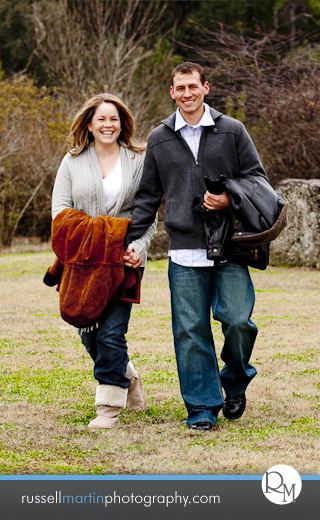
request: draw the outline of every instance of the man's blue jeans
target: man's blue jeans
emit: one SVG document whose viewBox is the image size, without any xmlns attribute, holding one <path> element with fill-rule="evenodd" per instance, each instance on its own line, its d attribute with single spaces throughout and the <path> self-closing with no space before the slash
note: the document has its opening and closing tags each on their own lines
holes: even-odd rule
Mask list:
<svg viewBox="0 0 320 520">
<path fill-rule="evenodd" d="M 248 384 L 257 372 L 249 361 L 257 333 L 257 327 L 250 319 L 255 301 L 253 285 L 247 267 L 232 263 L 221 263 L 214 267 L 185 267 L 176 264 L 169 260 L 169 277 L 171 296 L 173 334 L 181 392 L 188 412 L 187 424 L 191 425 L 200 421 L 209 421 L 213 426 L 217 421 L 217 416 L 224 402 L 222 387 L 228 396 L 238 396 L 245 393 Z M 214 319 L 222 322 L 222 329 L 225 339 L 221 357 L 225 364 L 220 374 L 217 361 L 210 322 L 211 308 Z"/>
</svg>

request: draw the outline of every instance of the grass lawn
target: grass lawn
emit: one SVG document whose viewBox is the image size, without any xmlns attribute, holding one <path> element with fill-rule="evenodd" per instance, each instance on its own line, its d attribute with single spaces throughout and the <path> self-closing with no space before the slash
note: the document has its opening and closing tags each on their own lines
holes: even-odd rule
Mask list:
<svg viewBox="0 0 320 520">
<path fill-rule="evenodd" d="M 270 267 L 264 272 L 251 270 L 256 292 L 256 303 L 253 318 L 260 330 L 251 362 L 258 368 L 258 374 L 247 391 L 247 411 L 239 421 L 228 421 L 220 415 L 217 427 L 207 433 L 191 432 L 185 425 L 186 413 L 180 394 L 173 347 L 166 260 L 150 262 L 144 276 L 142 291 L 142 304 L 134 306 L 128 334 L 129 356 L 141 373 L 148 400 L 148 410 L 144 412 L 122 411 L 120 417 L 121 429 L 90 432 L 86 426 L 95 415 L 94 397 L 96 384 L 92 374 L 93 364 L 80 341 L 76 329 L 61 320 L 57 292 L 43 284 L 42 277 L 55 256 L 51 252 L 0 256 L 0 368 L 1 372 L 0 457 L 0 474 L 261 474 L 276 464 L 290 464 L 301 474 L 320 474 L 320 350 L 319 327 L 320 295 L 320 272 L 312 269 Z M 212 322 L 217 351 L 221 350 L 223 338 L 219 322 Z"/>
</svg>

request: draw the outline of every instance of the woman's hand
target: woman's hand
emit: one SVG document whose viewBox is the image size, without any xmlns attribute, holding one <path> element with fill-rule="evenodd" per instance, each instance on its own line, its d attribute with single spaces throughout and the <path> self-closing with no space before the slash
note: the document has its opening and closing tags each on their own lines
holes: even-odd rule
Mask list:
<svg viewBox="0 0 320 520">
<path fill-rule="evenodd" d="M 129 267 L 135 268 L 135 269 L 141 266 L 142 262 L 142 260 L 140 256 L 135 251 L 132 245 L 129 245 L 123 256 L 124 264 L 125 265 Z"/>
<path fill-rule="evenodd" d="M 225 190 L 221 195 L 217 195 L 213 194 L 208 191 L 207 190 L 204 196 L 204 205 L 207 209 L 212 210 L 222 210 L 228 208 L 230 205 L 229 199 L 227 194 Z"/>
</svg>

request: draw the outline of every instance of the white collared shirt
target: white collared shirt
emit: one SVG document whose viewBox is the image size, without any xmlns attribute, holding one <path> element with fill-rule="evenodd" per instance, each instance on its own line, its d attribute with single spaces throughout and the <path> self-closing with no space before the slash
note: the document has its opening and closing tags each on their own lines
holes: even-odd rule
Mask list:
<svg viewBox="0 0 320 520">
<path fill-rule="evenodd" d="M 205 102 L 203 105 L 205 110 L 203 115 L 197 125 L 191 125 L 186 122 L 182 116 L 179 108 L 177 108 L 176 115 L 175 127 L 175 131 L 180 130 L 181 137 L 186 141 L 194 156 L 197 160 L 202 131 L 204 126 L 214 126 L 215 124 L 210 112 L 210 108 Z"/>
<path fill-rule="evenodd" d="M 210 112 L 210 107 L 204 102 L 204 114 L 197 125 L 191 125 L 186 122 L 180 112 L 178 107 L 176 111 L 175 131 L 179 130 L 182 137 L 186 142 L 191 150 L 196 160 L 197 160 L 200 142 L 200 139 L 202 132 L 204 126 L 214 126 L 215 124 Z M 214 260 L 207 260 L 207 253 L 206 249 L 177 249 L 175 250 L 169 250 L 168 255 L 174 263 L 187 267 L 209 267 L 214 265 Z"/>
</svg>

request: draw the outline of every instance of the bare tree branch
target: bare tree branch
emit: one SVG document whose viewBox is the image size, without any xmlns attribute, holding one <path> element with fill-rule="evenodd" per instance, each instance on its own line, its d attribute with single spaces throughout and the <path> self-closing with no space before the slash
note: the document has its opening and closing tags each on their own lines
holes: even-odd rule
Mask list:
<svg viewBox="0 0 320 520">
<path fill-rule="evenodd" d="M 171 54 L 171 48 L 161 46 L 164 38 L 163 31 L 163 15 L 168 7 L 166 2 L 155 0 L 144 2 L 137 0 L 118 1 L 112 0 L 83 0 L 79 7 L 79 2 L 61 0 L 55 4 L 56 13 L 52 11 L 52 5 L 34 2 L 34 12 L 33 16 L 37 46 L 36 55 L 52 84 L 58 85 L 62 92 L 69 100 L 70 104 L 80 103 L 89 95 L 107 90 L 121 97 L 133 110 L 137 125 L 142 135 L 148 132 L 156 115 L 152 109 L 154 102 L 149 93 L 151 87 L 159 93 L 159 87 L 164 86 L 164 70 L 166 74 Z M 161 60 L 156 58 L 160 48 L 162 52 Z M 147 114 L 153 117 L 151 122 Z"/>
</svg>

